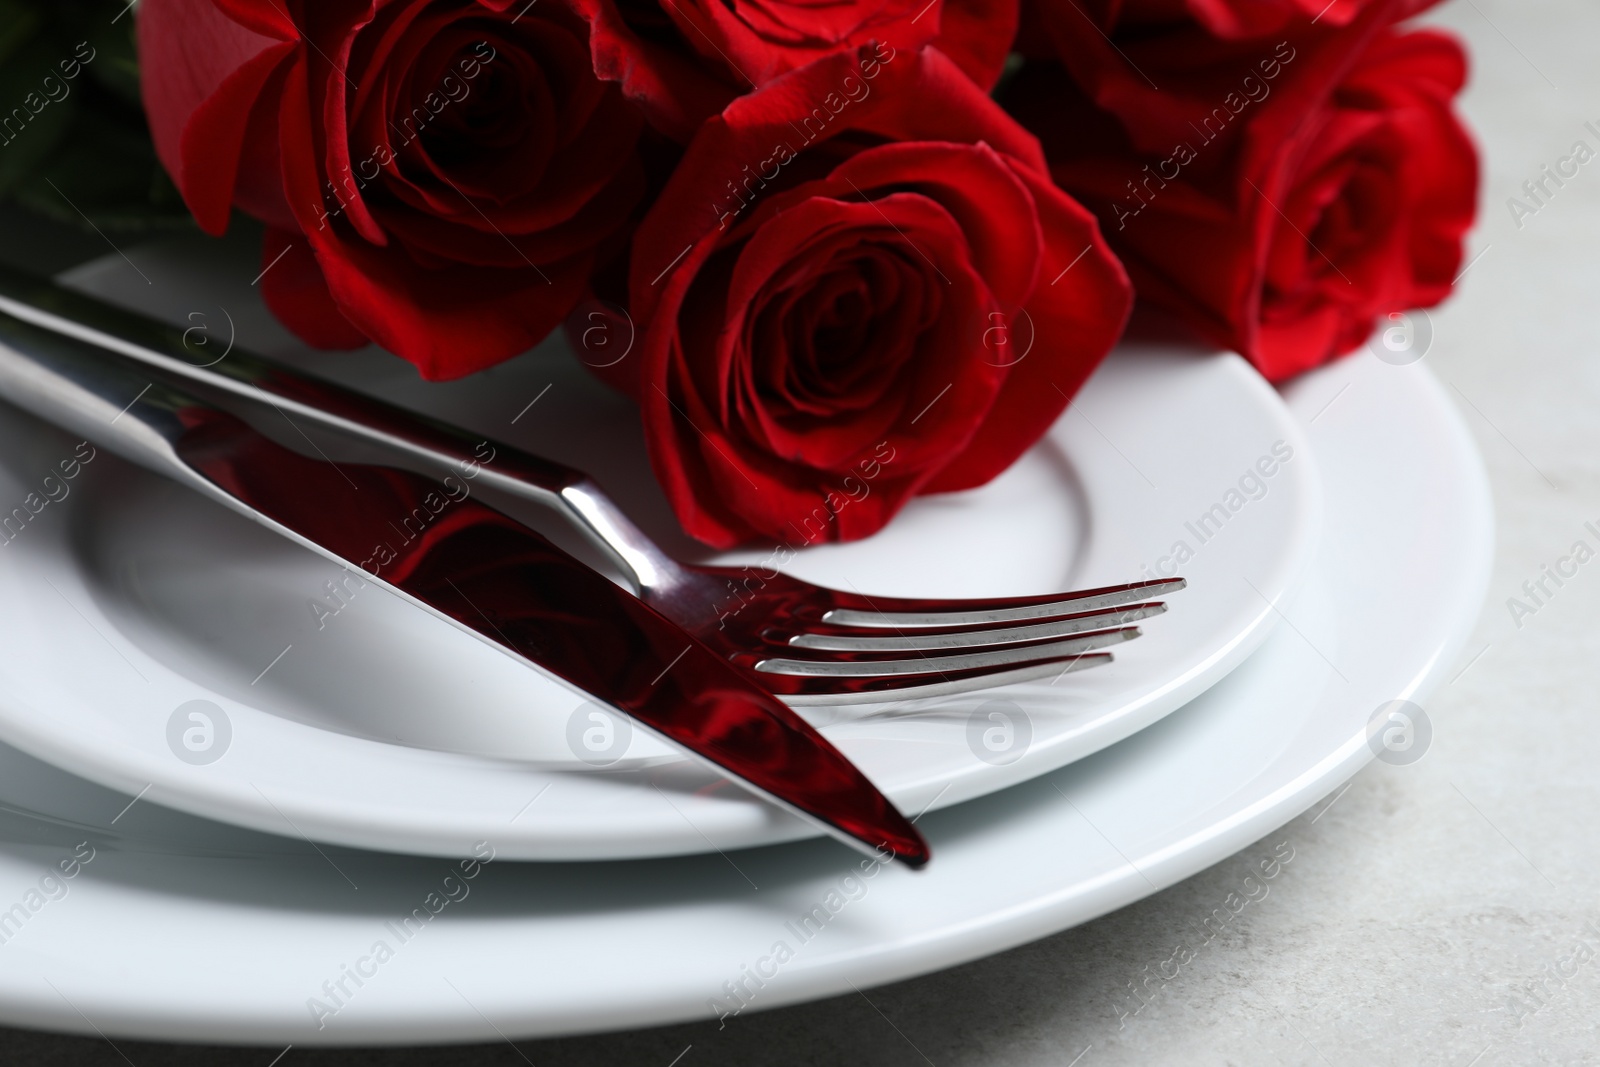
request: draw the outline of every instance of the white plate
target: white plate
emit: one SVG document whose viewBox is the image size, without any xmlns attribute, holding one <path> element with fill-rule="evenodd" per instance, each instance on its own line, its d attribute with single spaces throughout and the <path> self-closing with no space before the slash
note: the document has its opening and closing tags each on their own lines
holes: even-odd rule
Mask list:
<svg viewBox="0 0 1600 1067">
<path fill-rule="evenodd" d="M 1395 368 L 1362 355 L 1301 379 L 1289 392 L 1290 405 L 1307 420 L 1336 398 L 1310 429 L 1327 487 L 1327 523 L 1309 583 L 1284 609 L 1290 620 L 1252 660 L 1184 709 L 1109 750 L 1030 782 L 922 819 L 936 858 L 921 875 L 887 868 L 862 881 L 854 855 L 832 842 L 809 842 L 730 854 L 605 864 L 492 864 L 470 882 L 445 880 L 457 867 L 444 861 L 325 850 L 222 826 L 141 803 L 101 832 L 128 800 L 8 750 L 0 751 L 0 799 L 49 813 L 37 818 L 0 808 L 2 909 L 86 839 L 98 850 L 61 898 L 41 904 L 0 951 L 0 1018 L 11 1023 L 154 1038 L 308 1044 L 489 1040 L 712 1018 L 709 1002 L 752 967 L 768 972 L 753 1007 L 767 1008 L 899 979 L 1000 951 L 1105 913 L 1206 868 L 1298 815 L 1370 759 L 1365 724 L 1378 705 L 1399 697 L 1423 703 L 1446 675 L 1475 619 L 1487 582 L 1493 524 L 1485 477 L 1467 434 L 1436 381 L 1420 366 Z M 444 890 L 458 897 L 406 942 L 394 932 L 401 919 Z M 803 942 L 787 924 L 835 904 L 821 933 Z M 335 1005 L 322 986 L 342 980 L 351 995 Z M 319 1030 L 310 999 L 338 1008 Z M 794 951 L 781 966 L 771 956 L 779 940 Z M 380 964 L 372 954 L 379 940 L 394 954 Z M 358 988 L 343 969 L 366 972 Z"/>
<path fill-rule="evenodd" d="M 457 856 L 487 837 L 509 858 L 614 858 L 701 852 L 812 836 L 813 827 L 752 798 L 640 733 L 599 772 L 575 755 L 569 723 L 591 710 L 579 695 L 370 585 L 335 599 L 340 569 L 201 497 L 104 455 L 0 555 L 0 599 L 20 607 L 0 618 L 0 738 L 53 764 L 147 800 L 264 830 L 383 850 Z M 1192 583 L 1109 667 L 955 698 L 803 712 L 906 812 L 951 805 L 1053 770 L 1140 730 L 1219 680 L 1263 641 L 1278 617 L 1270 605 L 1293 590 L 1311 559 L 1321 505 L 1314 463 L 1300 430 L 1275 393 L 1238 357 L 1125 349 L 1112 356 L 1045 440 L 995 483 L 976 491 L 919 500 L 869 542 L 803 550 L 791 570 L 825 585 L 893 596 L 1042 594 L 1180 572 Z M 405 393 L 450 417 L 468 400 L 486 432 L 514 435 L 630 489 L 629 511 L 656 516 L 633 413 L 555 348 L 472 382 Z M 72 442 L 8 411 L 0 417 L 0 499 L 22 499 Z M 228 273 L 203 264 L 209 245 L 137 252 L 157 291 L 196 301 L 196 286 Z M 75 273 L 77 285 L 150 301 L 151 286 L 115 255 L 110 264 Z M 252 347 L 277 346 L 257 307 L 217 296 Z M 365 367 L 383 384 L 397 360 L 381 357 Z M 550 392 L 526 418 L 512 419 L 548 385 Z M 762 551 L 719 560 L 759 563 Z M 186 761 L 185 736 L 203 751 Z"/>
</svg>

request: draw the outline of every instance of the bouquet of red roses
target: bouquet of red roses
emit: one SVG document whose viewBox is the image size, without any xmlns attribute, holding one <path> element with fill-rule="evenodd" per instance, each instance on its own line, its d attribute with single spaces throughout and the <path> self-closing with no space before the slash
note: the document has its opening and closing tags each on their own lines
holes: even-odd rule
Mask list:
<svg viewBox="0 0 1600 1067">
<path fill-rule="evenodd" d="M 1476 153 L 1450 107 L 1465 78 L 1461 47 L 1439 32 L 1396 28 L 1427 0 L 1026 0 L 701 0 L 143 0 L 136 15 L 144 102 L 157 152 L 202 229 L 220 234 L 237 208 L 265 223 L 261 286 L 270 308 L 314 347 L 384 346 L 435 379 L 462 376 L 518 355 L 565 323 L 600 375 L 637 398 L 654 467 L 686 530 L 712 546 L 782 535 L 796 516 L 827 515 L 823 540 L 870 535 L 915 494 L 972 488 L 1002 472 L 1049 427 L 1122 333 L 1135 293 L 1281 379 L 1356 347 L 1385 313 L 1435 304 L 1449 292 L 1475 206 Z"/>
</svg>

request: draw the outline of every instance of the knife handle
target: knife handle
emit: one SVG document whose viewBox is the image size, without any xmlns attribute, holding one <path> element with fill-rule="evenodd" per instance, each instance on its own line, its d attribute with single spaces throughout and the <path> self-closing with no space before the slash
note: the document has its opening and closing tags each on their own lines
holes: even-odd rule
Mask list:
<svg viewBox="0 0 1600 1067">
<path fill-rule="evenodd" d="M 435 471 L 474 470 L 483 483 L 507 494 L 541 503 L 561 513 L 633 583 L 636 592 L 668 584 L 678 567 L 586 473 L 498 442 L 485 441 L 454 427 L 323 380 L 300 375 L 276 363 L 236 348 L 212 363 L 196 363 L 184 331 L 0 265 L 0 318 L 11 318 L 49 332 L 74 339 L 202 387 L 231 395 L 254 405 L 269 403 L 297 418 L 376 445 Z M 489 445 L 492 463 L 485 463 L 482 446 Z"/>
<path fill-rule="evenodd" d="M 111 358 L 86 356 L 84 343 L 0 313 L 0 396 L 27 413 L 68 430 L 94 444 L 220 500 L 220 496 L 179 459 L 174 447 L 183 432 L 177 404 L 166 383 L 132 365 Z"/>
</svg>

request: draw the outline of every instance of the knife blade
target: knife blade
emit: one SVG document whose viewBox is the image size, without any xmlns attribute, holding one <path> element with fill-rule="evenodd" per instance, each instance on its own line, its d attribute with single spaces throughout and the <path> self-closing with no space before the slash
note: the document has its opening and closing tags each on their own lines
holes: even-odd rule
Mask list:
<svg viewBox="0 0 1600 1067">
<path fill-rule="evenodd" d="M 85 342 L 0 313 L 0 397 L 192 488 L 340 564 L 361 568 L 374 581 L 506 653 L 608 705 L 762 797 L 869 855 L 893 857 L 916 869 L 927 862 L 930 850 L 919 832 L 842 753 L 752 678 L 660 614 L 532 529 L 473 498 L 466 478 L 435 479 L 395 468 L 310 457 L 279 444 L 238 416 L 171 376 L 132 364 Z"/>
</svg>

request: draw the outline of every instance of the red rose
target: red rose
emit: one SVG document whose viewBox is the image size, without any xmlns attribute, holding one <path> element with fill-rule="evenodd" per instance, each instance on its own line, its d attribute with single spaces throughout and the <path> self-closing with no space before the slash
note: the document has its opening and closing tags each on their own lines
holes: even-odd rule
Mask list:
<svg viewBox="0 0 1600 1067">
<path fill-rule="evenodd" d="M 639 399 L 654 469 L 687 532 L 717 547 L 762 537 L 794 542 L 859 538 L 877 530 L 915 493 L 977 487 L 1005 469 L 1049 427 L 1120 334 L 1131 301 L 1128 283 L 1090 214 L 1051 184 L 1038 145 L 940 52 L 899 53 L 880 47 L 824 58 L 738 100 L 704 126 L 636 235 L 631 258 L 631 307 L 641 326 L 639 351 L 607 372 Z"/>
<path fill-rule="evenodd" d="M 840 0 L 830 3 L 788 0 L 572 0 L 591 25 L 594 68 L 601 77 L 621 83 L 625 93 L 639 104 L 656 127 L 679 141 L 689 141 L 703 120 L 721 111 L 735 96 L 821 57 L 877 42 L 905 52 L 933 42 L 985 90 L 999 78 L 1016 32 L 1019 0 Z"/>
<path fill-rule="evenodd" d="M 635 143 L 642 120 L 616 89 L 592 75 L 585 24 L 557 5 L 514 5 L 508 0 L 144 0 L 138 14 L 145 104 L 158 152 L 203 229 L 221 234 L 235 205 L 265 222 L 262 289 L 269 306 L 297 335 L 320 347 L 355 347 L 373 340 L 417 365 L 426 378 L 450 378 L 480 369 L 528 349 L 558 324 L 584 290 L 598 247 L 615 240 L 643 190 Z"/>
<path fill-rule="evenodd" d="M 1437 304 L 1448 294 L 1461 261 L 1463 238 L 1474 220 L 1478 169 L 1474 147 L 1450 107 L 1465 78 L 1465 56 L 1453 39 L 1428 30 L 1402 34 L 1386 29 L 1387 11 L 1375 5 L 1344 27 L 1309 29 L 1267 46 L 1262 58 L 1243 58 L 1208 69 L 1203 82 L 1217 90 L 1212 109 L 1156 150 L 1138 148 L 1126 122 L 1097 109 L 1060 69 L 1025 70 L 1008 96 L 1014 112 L 1043 139 L 1056 181 L 1100 214 L 1108 236 L 1127 264 L 1140 296 L 1179 315 L 1212 340 L 1243 353 L 1275 381 L 1313 367 L 1362 343 L 1381 314 Z"/>
</svg>

